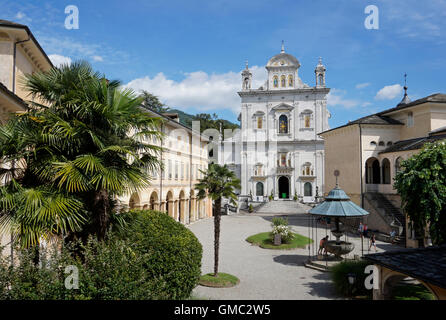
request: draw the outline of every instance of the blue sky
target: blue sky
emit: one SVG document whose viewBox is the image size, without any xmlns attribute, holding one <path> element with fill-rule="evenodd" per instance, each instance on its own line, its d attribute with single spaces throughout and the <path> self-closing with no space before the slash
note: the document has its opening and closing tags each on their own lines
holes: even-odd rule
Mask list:
<svg viewBox="0 0 446 320">
<path fill-rule="evenodd" d="M 395 106 L 402 98 L 403 74 L 408 73 L 408 93 L 412 100 L 440 92 L 445 93 L 446 61 L 446 0 L 415 1 L 411 0 L 341 0 L 285 1 L 281 0 L 229 1 L 218 0 L 198 1 L 144 1 L 140 0 L 46 1 L 0 0 L 0 19 L 10 20 L 28 25 L 46 52 L 55 62 L 85 59 L 109 78 L 118 79 L 135 90 L 146 89 L 154 93 L 170 106 L 192 113 L 201 112 L 214 112 L 227 119 L 236 121 L 239 107 L 239 98 L 236 92 L 241 86 L 240 73 L 247 58 L 253 71 L 254 86 L 258 86 L 265 81 L 264 66 L 270 57 L 280 52 L 281 41 L 285 40 L 285 51 L 298 57 L 301 64 L 299 75 L 310 86 L 314 86 L 314 69 L 320 55 L 327 68 L 327 84 L 332 90 L 329 97 L 328 107 L 332 115 L 330 126 L 334 127 L 368 114 Z M 69 4 L 79 7 L 79 30 L 69 30 L 64 27 L 65 9 Z M 364 27 L 365 9 L 369 5 L 376 5 L 379 10 L 379 30 L 369 30 Z"/>
</svg>

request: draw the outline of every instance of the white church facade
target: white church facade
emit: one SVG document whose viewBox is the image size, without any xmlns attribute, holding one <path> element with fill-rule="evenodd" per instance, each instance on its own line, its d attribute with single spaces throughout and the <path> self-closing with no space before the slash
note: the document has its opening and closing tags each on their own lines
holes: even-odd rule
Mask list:
<svg viewBox="0 0 446 320">
<path fill-rule="evenodd" d="M 235 171 L 241 180 L 240 196 L 251 196 L 254 201 L 266 201 L 271 197 L 276 200 L 297 199 L 307 202 L 313 202 L 316 195 L 324 195 L 324 142 L 317 134 L 329 129 L 328 122 L 330 115 L 327 109 L 327 96 L 330 89 L 325 86 L 325 68 L 320 59 L 315 71 L 315 86 L 311 87 L 301 81 L 299 74 L 300 63 L 295 57 L 285 52 L 283 45 L 281 52 L 270 59 L 266 66 L 268 77 L 264 85 L 256 89 L 251 88 L 252 76 L 247 64 L 242 73 L 242 90 L 238 93 L 241 99 L 241 111 L 239 118 L 242 129 L 231 137 L 226 136 L 220 145 L 217 162 L 226 164 Z"/>
</svg>

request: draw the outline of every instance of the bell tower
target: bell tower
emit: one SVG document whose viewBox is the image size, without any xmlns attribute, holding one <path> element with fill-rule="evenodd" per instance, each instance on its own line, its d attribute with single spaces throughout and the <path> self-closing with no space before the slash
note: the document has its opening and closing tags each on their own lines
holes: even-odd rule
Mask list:
<svg viewBox="0 0 446 320">
<path fill-rule="evenodd" d="M 244 70 L 243 70 L 241 74 L 242 76 L 242 89 L 243 91 L 247 91 L 251 89 L 252 75 L 248 67 L 248 61 L 246 61 L 246 66 Z"/>
</svg>

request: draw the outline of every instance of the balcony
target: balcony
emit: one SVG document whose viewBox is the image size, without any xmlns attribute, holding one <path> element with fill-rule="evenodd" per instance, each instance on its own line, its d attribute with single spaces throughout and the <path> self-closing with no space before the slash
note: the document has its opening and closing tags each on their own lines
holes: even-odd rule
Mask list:
<svg viewBox="0 0 446 320">
<path fill-rule="evenodd" d="M 289 174 L 293 172 L 294 168 L 289 166 L 278 166 L 276 169 L 276 173 L 279 174 Z"/>
</svg>

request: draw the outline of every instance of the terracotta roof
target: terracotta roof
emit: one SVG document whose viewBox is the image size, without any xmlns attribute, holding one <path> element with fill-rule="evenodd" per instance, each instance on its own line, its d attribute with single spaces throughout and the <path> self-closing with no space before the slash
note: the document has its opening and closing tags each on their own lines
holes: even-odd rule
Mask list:
<svg viewBox="0 0 446 320">
<path fill-rule="evenodd" d="M 442 246 L 401 250 L 382 253 L 372 254 L 365 255 L 365 259 L 377 264 L 398 272 L 405 274 L 413 278 L 418 279 L 433 284 L 442 288 L 446 288 L 446 245 Z"/>
</svg>

